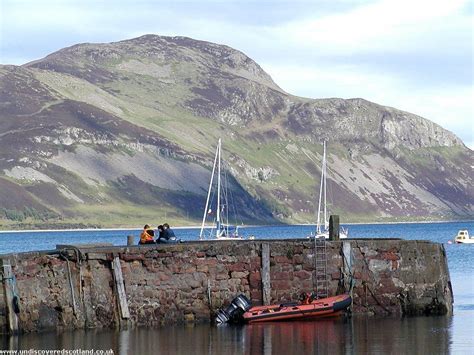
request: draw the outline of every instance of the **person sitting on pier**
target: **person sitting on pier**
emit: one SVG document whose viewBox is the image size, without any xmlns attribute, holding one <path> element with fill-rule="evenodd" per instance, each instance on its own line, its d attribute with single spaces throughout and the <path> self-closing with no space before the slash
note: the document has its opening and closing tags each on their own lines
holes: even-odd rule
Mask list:
<svg viewBox="0 0 474 355">
<path fill-rule="evenodd" d="M 163 226 L 165 237 L 168 240 L 176 240 L 176 237 L 173 230 L 170 227 L 168 223 L 164 223 Z"/>
<path fill-rule="evenodd" d="M 163 225 L 159 225 L 157 228 L 157 230 L 159 234 L 157 240 L 156 238 L 156 243 L 163 243 L 167 241 L 167 239 L 165 235 L 164 227 Z"/>
<path fill-rule="evenodd" d="M 159 235 L 156 241 L 156 243 L 171 243 L 182 242 L 178 239 L 177 239 L 173 231 L 170 227 L 168 223 L 164 223 L 163 225 L 159 225 L 158 227 Z"/>
<path fill-rule="evenodd" d="M 140 239 L 139 244 L 154 244 L 155 242 L 153 238 L 154 236 L 154 230 L 147 224 L 146 224 L 140 236 Z"/>
</svg>

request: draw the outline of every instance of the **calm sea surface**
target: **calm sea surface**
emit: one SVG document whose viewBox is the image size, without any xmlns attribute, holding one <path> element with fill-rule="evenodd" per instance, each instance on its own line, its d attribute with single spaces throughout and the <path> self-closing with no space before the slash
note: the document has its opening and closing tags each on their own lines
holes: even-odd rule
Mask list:
<svg viewBox="0 0 474 355">
<path fill-rule="evenodd" d="M 115 354 L 250 354 L 340 354 L 402 354 L 406 353 L 421 354 L 474 354 L 474 245 L 447 244 L 460 229 L 468 229 L 470 234 L 474 233 L 474 221 L 449 223 L 346 225 L 352 238 L 372 237 L 429 240 L 445 244 L 455 300 L 453 317 L 375 318 L 359 317 L 311 322 L 298 322 L 257 325 L 215 327 L 208 325 L 184 326 L 174 326 L 155 329 L 136 329 L 125 331 L 76 331 L 59 334 L 53 333 L 15 337 L 1 337 L 0 348 L 8 349 L 113 349 Z M 56 244 L 108 242 L 117 245 L 124 245 L 128 235 L 133 234 L 138 242 L 139 230 L 98 231 L 51 232 L 0 233 L 0 254 L 25 251 L 54 249 Z M 283 238 L 304 238 L 314 230 L 314 226 L 271 226 L 241 228 L 240 233 L 245 236 L 253 235 L 258 239 Z M 184 240 L 198 239 L 199 229 L 175 229 L 176 235 Z"/>
</svg>

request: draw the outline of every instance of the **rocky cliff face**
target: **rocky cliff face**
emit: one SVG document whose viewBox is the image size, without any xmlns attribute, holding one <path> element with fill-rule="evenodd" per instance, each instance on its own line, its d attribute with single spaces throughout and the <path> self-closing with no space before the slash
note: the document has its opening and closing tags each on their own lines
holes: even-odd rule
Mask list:
<svg viewBox="0 0 474 355">
<path fill-rule="evenodd" d="M 66 48 L 37 61 L 21 66 L 0 66 L 0 201 L 4 217 L 8 220 L 88 221 L 103 225 L 131 224 L 159 216 L 183 223 L 197 219 L 204 205 L 213 151 L 218 138 L 223 138 L 225 159 L 232 177 L 233 190 L 240 218 L 244 220 L 306 222 L 314 220 L 323 139 L 328 141 L 330 210 L 352 220 L 384 218 L 466 218 L 474 215 L 472 181 L 473 154 L 455 135 L 419 116 L 359 99 L 306 99 L 293 96 L 280 89 L 259 65 L 242 53 L 229 47 L 182 37 L 166 37 L 147 35 L 135 39 L 107 44 L 81 44 Z"/>
</svg>

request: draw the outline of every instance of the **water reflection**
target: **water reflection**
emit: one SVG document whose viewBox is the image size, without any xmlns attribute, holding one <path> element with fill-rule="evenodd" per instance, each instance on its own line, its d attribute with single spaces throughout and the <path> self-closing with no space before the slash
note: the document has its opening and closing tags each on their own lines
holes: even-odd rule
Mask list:
<svg viewBox="0 0 474 355">
<path fill-rule="evenodd" d="M 245 330 L 247 345 L 245 354 L 266 353 L 269 347 L 287 352 L 296 352 L 316 354 L 321 353 L 417 353 L 428 353 L 432 354 L 448 352 L 450 344 L 450 336 L 449 332 L 450 322 L 450 317 L 432 317 L 396 319 L 378 319 L 362 317 L 358 317 L 348 320 L 327 320 L 315 322 L 277 323 L 246 326 Z"/>
<path fill-rule="evenodd" d="M 297 353 L 312 354 L 322 353 L 341 354 L 364 353 L 368 354 L 381 353 L 425 353 L 434 354 L 450 352 L 451 336 L 452 317 L 423 317 L 396 319 L 380 319 L 364 317 L 354 317 L 350 319 L 332 319 L 308 322 L 294 322 L 215 327 L 207 325 L 184 326 L 174 326 L 150 329 L 141 328 L 119 331 L 108 330 L 80 331 L 60 333 L 32 334 L 15 337 L 3 337 L 0 343 L 3 349 L 16 350 L 39 349 L 111 349 L 117 354 L 255 354 Z"/>
<path fill-rule="evenodd" d="M 296 322 L 260 324 L 249 325 L 244 328 L 245 332 L 246 354 L 257 354 L 255 353 L 269 354 L 276 353 L 271 349 L 293 353 L 342 353 L 346 347 L 351 348 L 352 327 L 346 325 L 344 321 L 340 320 L 322 320 L 314 322 Z M 348 344 L 345 343 L 349 340 Z"/>
</svg>

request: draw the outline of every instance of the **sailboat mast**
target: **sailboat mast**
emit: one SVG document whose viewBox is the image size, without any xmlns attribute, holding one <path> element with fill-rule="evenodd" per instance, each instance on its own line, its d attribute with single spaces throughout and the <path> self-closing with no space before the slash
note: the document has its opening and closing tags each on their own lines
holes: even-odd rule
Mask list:
<svg viewBox="0 0 474 355">
<path fill-rule="evenodd" d="M 327 227 L 328 222 L 327 213 L 327 167 L 326 148 L 326 141 L 324 141 L 323 148 L 323 152 L 324 156 L 323 160 L 324 170 L 324 218 L 325 230 Z"/>
<path fill-rule="evenodd" d="M 208 215 L 209 202 L 215 171 L 217 163 L 219 148 L 219 144 L 216 150 L 216 151 L 211 177 L 208 192 L 206 202 L 201 228 L 199 237 L 201 241 L 203 237 L 203 235 L 204 228 L 206 217 L 207 213 Z"/>
<path fill-rule="evenodd" d="M 221 181 L 221 140 L 219 137 L 218 146 L 218 163 L 217 161 L 218 167 L 218 178 L 217 199 L 217 213 L 216 218 L 217 230 L 218 236 L 221 230 L 220 219 L 220 213 L 221 205 L 220 207 Z"/>
<path fill-rule="evenodd" d="M 321 179 L 320 184 L 319 199 L 318 208 L 317 223 L 316 234 L 320 234 L 321 232 L 321 205 L 323 192 L 324 174 L 324 165 L 325 147 L 325 143 L 323 146 L 323 157 L 321 169 Z"/>
</svg>

